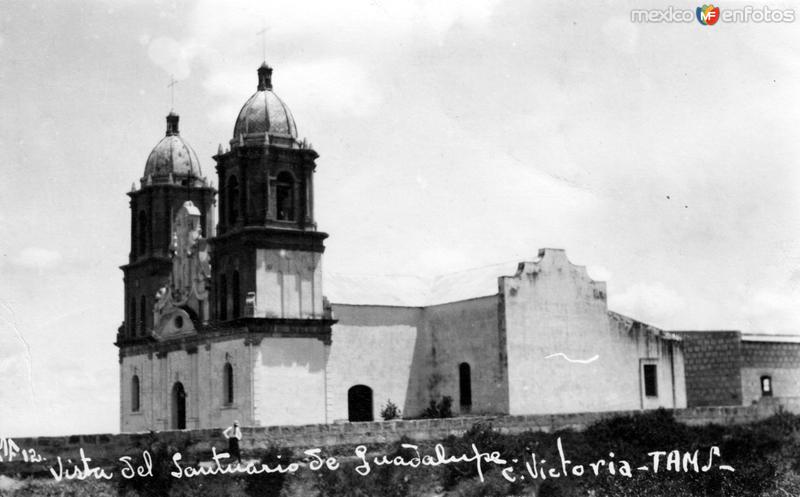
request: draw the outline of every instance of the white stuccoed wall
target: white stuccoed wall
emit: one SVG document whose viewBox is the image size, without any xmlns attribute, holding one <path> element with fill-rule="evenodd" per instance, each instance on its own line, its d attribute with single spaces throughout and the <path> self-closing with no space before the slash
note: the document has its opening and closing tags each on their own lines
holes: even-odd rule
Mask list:
<svg viewBox="0 0 800 497">
<path fill-rule="evenodd" d="M 428 378 L 430 370 L 429 343 L 418 329 L 422 309 L 411 307 L 375 306 L 357 306 L 333 304 L 333 313 L 338 322 L 333 328 L 331 351 L 328 364 L 328 387 L 327 398 L 330 422 L 348 419 L 348 389 L 356 385 L 365 385 L 373 389 L 373 419 L 380 420 L 380 411 L 390 399 L 405 413 L 417 411 L 421 402 L 419 391 L 424 378 Z"/>
<path fill-rule="evenodd" d="M 326 373 L 325 366 L 330 347 L 317 338 L 272 338 L 264 338 L 254 349 L 253 364 L 254 419 L 256 426 L 285 425 L 297 425 L 327 422 L 325 401 L 326 397 Z"/>
<path fill-rule="evenodd" d="M 373 417 L 380 420 L 380 410 L 390 398 L 408 416 L 418 416 L 431 400 L 452 396 L 454 413 L 459 411 L 458 365 L 465 361 L 472 367 L 472 413 L 542 414 L 686 407 L 683 344 L 666 333 L 607 310 L 605 283 L 592 281 L 583 267 L 572 265 L 562 250 L 544 249 L 536 262 L 524 263 L 516 276 L 499 277 L 500 294 L 423 307 L 333 304 L 335 318 L 330 345 L 316 338 L 278 337 L 217 339 L 192 349 L 172 351 L 163 356 L 143 354 L 123 358 L 121 366 L 121 428 L 124 432 L 172 428 L 172 386 L 181 380 L 187 393 L 187 428 L 226 427 L 236 418 L 245 426 L 293 425 L 334 422 L 348 419 L 347 392 L 354 385 L 367 385 L 373 390 Z M 315 257 L 291 258 L 299 279 L 271 297 L 269 306 L 282 297 L 285 303 L 273 311 L 285 317 L 296 317 L 322 303 L 318 289 L 319 260 Z M 642 363 L 657 364 L 658 396 L 644 396 Z M 235 403 L 223 404 L 223 366 L 227 360 L 235 370 Z M 260 250 L 261 276 L 279 268 L 280 254 Z M 140 377 L 141 410 L 131 412 L 131 375 Z M 583 365 L 547 355 L 562 353 L 575 360 L 597 359 Z M 257 312 L 271 312 L 267 306 Z"/>
<path fill-rule="evenodd" d="M 186 428 L 215 427 L 224 427 L 237 419 L 244 424 L 253 423 L 252 384 L 252 346 L 246 345 L 243 339 L 233 339 L 199 346 L 190 353 L 185 350 L 172 351 L 160 358 L 157 354 L 142 354 L 123 358 L 121 366 L 121 431 L 134 431 L 171 429 L 173 403 L 171 395 L 174 384 L 179 381 L 183 384 L 186 394 Z M 230 362 L 234 371 L 234 404 L 224 404 L 223 369 L 225 362 Z M 131 379 L 135 373 L 140 377 L 140 411 L 132 412 Z"/>
<path fill-rule="evenodd" d="M 605 283 L 590 280 L 584 268 L 570 263 L 563 250 L 543 249 L 538 261 L 523 263 L 515 276 L 500 278 L 500 289 L 504 302 L 504 316 L 508 356 L 509 414 L 528 414 L 620 410 L 681 406 L 685 405 L 685 391 L 681 385 L 683 379 L 680 343 L 657 337 L 654 332 L 621 323 L 607 312 Z M 643 358 L 655 361 L 658 367 L 658 398 L 644 398 L 641 365 Z M 570 362 L 562 357 L 546 357 L 560 352 L 571 359 L 586 361 L 597 355 L 596 360 L 585 364 Z M 673 391 L 673 377 L 677 386 Z"/>
<path fill-rule="evenodd" d="M 424 328 L 432 343 L 431 355 L 435 352 L 433 369 L 436 381 L 434 387 L 427 391 L 424 408 L 431 399 L 437 400 L 444 396 L 450 396 L 453 402 L 452 411 L 457 414 L 461 414 L 460 399 L 459 364 L 468 363 L 470 367 L 472 402 L 470 414 L 508 413 L 508 394 L 505 363 L 505 355 L 498 317 L 498 299 L 496 295 L 426 307 L 423 314 Z"/>
<path fill-rule="evenodd" d="M 256 270 L 255 274 L 256 294 L 255 317 L 300 318 L 322 317 L 323 311 L 322 303 L 321 254 L 312 252 L 287 250 L 260 249 L 256 251 Z"/>
</svg>

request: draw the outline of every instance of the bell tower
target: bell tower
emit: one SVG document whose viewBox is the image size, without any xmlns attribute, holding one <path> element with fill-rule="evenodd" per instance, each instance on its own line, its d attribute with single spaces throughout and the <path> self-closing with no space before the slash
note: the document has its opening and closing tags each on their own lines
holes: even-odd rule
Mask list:
<svg viewBox="0 0 800 497">
<path fill-rule="evenodd" d="M 227 426 L 237 419 L 247 426 L 322 423 L 327 421 L 327 367 L 334 321 L 322 295 L 321 260 L 327 235 L 317 230 L 313 212 L 313 175 L 318 155 L 305 141 L 298 140 L 294 119 L 286 105 L 272 92 L 272 70 L 265 64 L 258 69 L 257 91 L 248 99 L 238 115 L 229 148 L 214 155 L 219 181 L 219 223 L 215 228 L 214 203 L 216 192 L 202 175 L 196 155 L 178 132 L 178 116 L 170 112 L 165 136 L 149 155 L 140 187 L 129 192 L 131 211 L 131 249 L 128 263 L 121 267 L 125 275 L 126 320 L 119 331 L 121 428 L 126 431 Z"/>
<path fill-rule="evenodd" d="M 272 69 L 264 63 L 258 69 L 257 91 L 246 102 L 239 113 L 228 151 L 221 148 L 215 158 L 220 187 L 219 231 L 213 242 L 214 317 L 220 322 L 243 319 L 251 330 L 286 336 L 316 337 L 329 344 L 332 321 L 324 306 L 321 285 L 321 259 L 327 234 L 317 230 L 313 212 L 313 175 L 318 155 L 305 141 L 298 140 L 295 122 L 286 104 L 273 92 Z"/>
<path fill-rule="evenodd" d="M 215 191 L 202 175 L 197 154 L 179 134 L 179 116 L 171 111 L 166 118 L 166 133 L 149 155 L 139 188 L 134 184 L 129 192 L 131 213 L 131 244 L 128 263 L 120 267 L 124 273 L 125 295 L 125 319 L 118 332 L 117 345 L 139 343 L 148 339 L 153 328 L 153 308 L 158 290 L 169 280 L 172 271 L 171 250 L 173 244 L 174 218 L 185 202 L 190 201 L 198 208 L 200 229 L 204 237 L 212 236 L 214 228 L 214 201 Z"/>
</svg>

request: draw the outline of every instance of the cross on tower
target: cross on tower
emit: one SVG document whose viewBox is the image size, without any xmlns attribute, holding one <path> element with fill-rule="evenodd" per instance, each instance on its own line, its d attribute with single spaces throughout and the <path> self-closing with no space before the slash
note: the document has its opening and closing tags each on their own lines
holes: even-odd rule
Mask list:
<svg viewBox="0 0 800 497">
<path fill-rule="evenodd" d="M 262 60 L 266 61 L 266 36 L 267 28 L 263 22 L 262 23 L 262 29 L 258 32 L 256 34 L 261 36 L 262 40 Z"/>
<path fill-rule="evenodd" d="M 174 109 L 174 87 L 179 82 L 175 80 L 174 75 L 170 75 L 170 82 L 167 86 L 171 89 L 171 109 Z"/>
</svg>

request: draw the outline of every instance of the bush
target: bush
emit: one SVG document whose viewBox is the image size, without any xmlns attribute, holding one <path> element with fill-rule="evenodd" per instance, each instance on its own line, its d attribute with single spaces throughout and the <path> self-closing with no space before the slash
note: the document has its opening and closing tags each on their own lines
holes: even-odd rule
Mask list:
<svg viewBox="0 0 800 497">
<path fill-rule="evenodd" d="M 257 497 L 278 497 L 280 494 L 287 476 L 285 473 L 276 472 L 274 473 L 261 473 L 244 477 L 245 484 L 244 488 L 248 496 Z M 292 461 L 293 454 L 288 448 L 280 448 L 272 446 L 260 458 L 260 462 L 271 467 L 275 467 L 280 464 L 284 467 L 288 466 Z"/>
<path fill-rule="evenodd" d="M 228 475 L 217 475 L 213 476 L 202 476 L 179 480 L 174 486 L 167 497 L 199 497 L 204 496 L 227 497 L 249 497 L 245 492 L 243 488 L 244 484 L 241 478 Z M 123 497 L 138 497 L 134 495 L 122 496 Z"/>
<path fill-rule="evenodd" d="M 162 497 L 170 494 L 170 489 L 177 480 L 169 474 L 174 468 L 172 464 L 172 455 L 181 450 L 160 440 L 155 433 L 151 432 L 147 438 L 142 449 L 149 452 L 152 462 L 152 477 L 141 477 L 137 475 L 129 479 L 118 477 L 118 491 L 120 495 L 125 495 L 130 491 L 141 497 Z M 140 450 L 137 455 L 133 457 L 130 464 L 135 468 L 144 466 L 144 461 Z"/>
<path fill-rule="evenodd" d="M 431 400 L 429 407 L 424 410 L 420 417 L 424 419 L 441 418 L 448 418 L 453 417 L 452 408 L 452 398 L 449 396 L 444 396 L 438 403 L 435 400 Z"/>
<path fill-rule="evenodd" d="M 51 479 L 27 479 L 12 487 L 0 488 L 0 497 L 118 497 L 114 485 L 111 481 L 89 479 L 82 481 L 78 480 L 57 482 Z"/>
<path fill-rule="evenodd" d="M 414 469 L 390 465 L 382 466 L 372 466 L 369 474 L 365 476 L 360 475 L 355 469 L 360 463 L 351 459 L 342 461 L 341 467 L 336 471 L 318 471 L 315 475 L 315 493 L 320 497 L 336 497 L 340 496 L 355 497 L 371 497 L 375 496 L 390 497 L 408 497 L 422 495 L 427 495 L 434 479 L 436 470 L 424 467 Z M 406 437 L 402 437 L 399 441 L 392 444 L 382 451 L 390 459 L 400 456 L 408 460 L 416 454 L 410 449 L 401 447 L 403 444 L 416 443 Z M 366 456 L 369 460 L 372 455 Z"/>
<path fill-rule="evenodd" d="M 399 418 L 401 417 L 401 411 L 396 404 L 395 404 L 389 399 L 386 404 L 383 408 L 380 413 L 382 419 L 386 421 Z"/>
<path fill-rule="evenodd" d="M 443 443 L 447 453 L 457 455 L 472 453 L 472 444 L 482 450 L 501 450 L 504 446 L 504 436 L 494 430 L 491 424 L 481 423 L 476 423 L 461 437 L 450 436 Z M 470 462 L 462 462 L 443 466 L 443 482 L 446 488 L 453 488 L 459 481 L 473 479 L 478 476 L 476 463 Z M 487 473 L 491 470 L 487 465 L 484 469 Z"/>
</svg>

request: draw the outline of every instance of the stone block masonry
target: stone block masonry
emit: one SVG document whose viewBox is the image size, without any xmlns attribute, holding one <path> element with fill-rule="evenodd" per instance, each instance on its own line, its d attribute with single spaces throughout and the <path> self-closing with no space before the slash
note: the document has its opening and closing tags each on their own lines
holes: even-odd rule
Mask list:
<svg viewBox="0 0 800 497">
<path fill-rule="evenodd" d="M 678 333 L 683 340 L 683 349 L 685 365 L 687 405 L 694 406 L 742 405 L 741 377 L 742 359 L 741 346 L 741 333 L 737 331 L 687 331 Z"/>
<path fill-rule="evenodd" d="M 247 427 L 242 429 L 244 437 L 242 447 L 245 453 L 262 450 L 274 446 L 290 448 L 299 454 L 310 448 L 322 448 L 328 453 L 362 444 L 375 448 L 398 441 L 404 436 L 417 441 L 439 440 L 451 435 L 460 436 L 476 423 L 489 423 L 500 432 L 513 434 L 528 431 L 550 432 L 565 429 L 581 430 L 598 421 L 619 416 L 630 416 L 644 411 L 618 411 L 614 412 L 562 414 L 550 415 L 475 416 L 441 419 L 399 420 L 376 422 L 321 424 L 297 426 Z M 228 448 L 219 428 L 196 430 L 180 430 L 150 433 L 78 435 L 51 437 L 13 438 L 14 442 L 21 448 L 34 450 L 46 458 L 48 463 L 24 463 L 18 455 L 13 462 L 0 461 L 0 474 L 33 474 L 48 475 L 46 468 L 55 463 L 57 457 L 77 461 L 81 447 L 94 465 L 114 465 L 121 456 L 134 456 L 141 452 L 153 437 L 170 445 L 182 448 L 183 462 L 188 463 L 209 459 L 213 446 L 220 453 Z M 727 425 L 754 422 L 768 417 L 782 410 L 800 413 L 800 398 L 776 399 L 750 406 L 697 407 L 672 411 L 677 421 L 690 425 L 720 424 Z"/>
<path fill-rule="evenodd" d="M 762 342 L 751 340 L 742 343 L 742 362 L 744 367 L 755 368 L 778 368 L 795 369 L 800 368 L 800 343 L 783 342 Z"/>
</svg>

